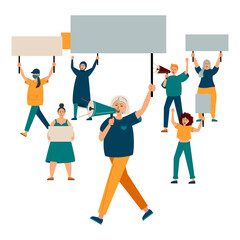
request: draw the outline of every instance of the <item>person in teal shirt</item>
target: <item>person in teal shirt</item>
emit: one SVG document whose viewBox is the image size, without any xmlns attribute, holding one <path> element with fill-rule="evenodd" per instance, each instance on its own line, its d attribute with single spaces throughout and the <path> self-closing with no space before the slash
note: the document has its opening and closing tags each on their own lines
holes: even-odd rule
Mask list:
<svg viewBox="0 0 240 240">
<path fill-rule="evenodd" d="M 169 114 L 169 110 L 173 101 L 174 101 L 176 107 L 177 113 L 179 120 L 183 111 L 182 110 L 181 96 L 182 92 L 182 82 L 186 81 L 189 77 L 188 72 L 188 58 L 186 58 L 186 71 L 177 76 L 176 75 L 176 74 L 178 70 L 178 65 L 172 63 L 170 68 L 172 75 L 168 77 L 168 74 L 165 75 L 165 79 L 162 84 L 162 87 L 166 89 L 167 98 L 164 107 L 164 128 L 161 132 L 168 132 L 168 126 Z"/>
</svg>

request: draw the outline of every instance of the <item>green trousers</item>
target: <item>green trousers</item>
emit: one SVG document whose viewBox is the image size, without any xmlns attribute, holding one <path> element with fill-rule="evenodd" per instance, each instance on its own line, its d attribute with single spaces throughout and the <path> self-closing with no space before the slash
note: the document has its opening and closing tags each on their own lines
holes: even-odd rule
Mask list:
<svg viewBox="0 0 240 240">
<path fill-rule="evenodd" d="M 76 103 L 74 103 L 74 118 L 77 118 L 78 106 L 78 104 Z"/>
<path fill-rule="evenodd" d="M 25 128 L 25 131 L 29 131 L 33 121 L 35 117 L 36 114 L 38 117 L 47 129 L 48 129 L 49 125 L 48 121 L 46 119 L 42 113 L 39 106 L 31 106 L 30 112 L 28 118 Z"/>
<path fill-rule="evenodd" d="M 191 147 L 190 142 L 186 142 L 186 143 L 179 142 L 177 148 L 174 158 L 174 172 L 173 179 L 178 179 L 179 161 L 182 154 L 184 152 L 188 168 L 190 176 L 190 179 L 194 179 L 195 178 L 193 164 L 192 158 Z"/>
</svg>

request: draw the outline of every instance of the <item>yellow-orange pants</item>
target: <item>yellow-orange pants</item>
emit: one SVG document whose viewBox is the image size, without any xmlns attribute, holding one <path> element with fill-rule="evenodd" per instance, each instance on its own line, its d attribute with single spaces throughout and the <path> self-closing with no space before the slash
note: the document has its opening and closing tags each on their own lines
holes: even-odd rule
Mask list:
<svg viewBox="0 0 240 240">
<path fill-rule="evenodd" d="M 105 215 L 111 202 L 115 192 L 119 183 L 120 182 L 125 189 L 133 199 L 139 207 L 141 210 L 147 207 L 146 203 L 139 192 L 134 184 L 128 175 L 126 168 L 127 163 L 129 159 L 129 156 L 125 157 L 115 158 L 110 157 L 111 163 L 112 161 L 112 166 L 105 189 L 100 206 L 99 210 L 98 212 Z"/>
<path fill-rule="evenodd" d="M 211 94 L 211 115 L 214 120 L 215 118 L 216 106 L 217 96 L 215 87 L 211 87 L 209 88 L 198 88 L 198 90 L 197 94 Z M 202 116 L 202 114 L 199 114 L 199 120 Z"/>
</svg>

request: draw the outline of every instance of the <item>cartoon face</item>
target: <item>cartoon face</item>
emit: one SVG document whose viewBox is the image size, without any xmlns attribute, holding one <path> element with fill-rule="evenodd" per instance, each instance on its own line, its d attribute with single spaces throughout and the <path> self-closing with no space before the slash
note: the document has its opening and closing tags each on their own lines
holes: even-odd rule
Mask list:
<svg viewBox="0 0 240 240">
<path fill-rule="evenodd" d="M 189 122 L 189 121 L 186 117 L 182 119 L 182 125 L 186 126 Z"/>
<path fill-rule="evenodd" d="M 210 67 L 210 65 L 209 61 L 205 61 L 204 66 L 207 71 Z"/>
<path fill-rule="evenodd" d="M 125 112 L 126 107 L 127 106 L 123 103 L 119 101 L 116 101 L 113 105 L 113 109 L 114 107 L 117 111 L 115 112 L 118 114 L 123 114 L 124 110 Z"/>
<path fill-rule="evenodd" d="M 34 74 L 32 75 L 33 79 L 34 79 L 38 78 L 40 75 L 41 74 Z"/>
<path fill-rule="evenodd" d="M 174 76 L 176 74 L 178 70 L 177 67 L 171 67 L 171 72 Z"/>
<path fill-rule="evenodd" d="M 81 70 L 84 70 L 86 68 L 85 64 L 81 64 L 80 67 Z"/>
<path fill-rule="evenodd" d="M 62 107 L 61 109 L 59 109 L 58 113 L 59 117 L 63 117 L 65 115 L 65 111 Z"/>
</svg>

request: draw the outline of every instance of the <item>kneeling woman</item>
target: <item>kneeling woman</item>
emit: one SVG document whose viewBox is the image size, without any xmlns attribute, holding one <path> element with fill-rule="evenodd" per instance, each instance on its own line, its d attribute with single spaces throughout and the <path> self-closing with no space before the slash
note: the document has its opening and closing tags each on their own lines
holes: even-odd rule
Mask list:
<svg viewBox="0 0 240 240">
<path fill-rule="evenodd" d="M 181 156 L 183 152 L 184 151 L 190 176 L 191 182 L 190 180 L 189 184 L 195 184 L 195 178 L 193 165 L 192 158 L 190 142 L 191 136 L 191 132 L 199 132 L 201 128 L 202 124 L 202 121 L 206 119 L 202 116 L 201 121 L 199 124 L 198 128 L 195 128 L 191 126 L 193 122 L 193 117 L 188 113 L 183 113 L 180 118 L 180 124 L 176 123 L 174 120 L 174 109 L 172 109 L 172 116 L 171 121 L 175 128 L 178 129 L 177 136 L 179 140 L 179 141 L 176 152 L 174 158 L 174 174 L 173 178 L 174 180 L 170 183 L 178 183 L 177 178 L 178 180 L 179 161 Z"/>
<path fill-rule="evenodd" d="M 50 177 L 46 180 L 54 180 L 53 176 L 57 165 L 57 163 L 65 163 L 65 165 L 67 172 L 68 176 L 68 180 L 73 180 L 75 179 L 71 177 L 71 172 L 72 168 L 71 163 L 75 161 L 75 158 L 73 150 L 72 143 L 70 142 L 51 142 L 48 151 L 46 159 L 46 162 L 50 163 Z M 68 120 L 64 118 L 66 111 L 64 107 L 64 104 L 60 104 L 57 113 L 58 111 L 59 118 L 55 119 L 51 124 L 51 126 L 71 126 L 71 124 Z M 49 134 L 48 135 L 47 134 L 49 142 L 51 140 Z M 73 132 L 72 141 L 74 140 L 74 134 Z"/>
<path fill-rule="evenodd" d="M 100 224 L 102 224 L 104 215 L 106 214 L 109 206 L 119 183 L 123 184 L 122 185 L 134 200 L 141 210 L 144 210 L 145 213 L 142 218 L 144 220 L 148 217 L 153 213 L 148 207 L 146 203 L 136 187 L 128 175 L 126 168 L 127 163 L 131 155 L 133 155 L 134 143 L 134 139 L 133 130 L 132 126 L 142 121 L 141 117 L 146 110 L 149 104 L 151 97 L 151 91 L 155 91 L 155 85 L 149 85 L 149 90 L 141 109 L 137 111 L 132 113 L 125 117 L 121 115 L 128 112 L 128 104 L 127 99 L 121 96 L 114 98 L 112 103 L 112 107 L 116 109 L 116 117 L 106 119 L 103 123 L 100 128 L 100 132 L 99 137 L 100 141 L 104 141 L 104 151 L 106 156 L 110 158 L 112 165 L 108 180 L 105 189 L 100 206 L 99 211 L 99 217 L 91 217 L 91 219 Z"/>
</svg>

